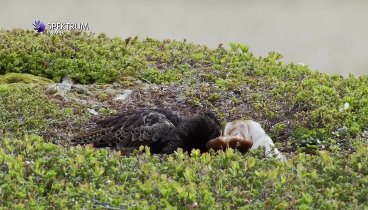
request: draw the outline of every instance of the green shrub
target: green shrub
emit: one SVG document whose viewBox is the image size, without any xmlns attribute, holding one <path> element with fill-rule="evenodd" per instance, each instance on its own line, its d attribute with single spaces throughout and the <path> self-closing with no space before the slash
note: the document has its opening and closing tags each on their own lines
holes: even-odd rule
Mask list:
<svg viewBox="0 0 368 210">
<path fill-rule="evenodd" d="M 282 55 L 271 51 L 267 57 L 254 57 L 245 44 L 230 43 L 230 49 L 219 48 L 215 49 L 180 41 L 128 38 L 108 38 L 105 34 L 67 33 L 60 35 L 38 34 L 23 30 L 0 30 L 0 74 L 6 74 L 0 77 L 0 209 L 171 209 L 362 209 L 367 208 L 368 171 L 365 165 L 367 161 L 368 93 L 368 77 L 329 75 L 310 70 L 308 66 L 282 63 Z M 116 82 L 128 86 L 135 86 L 135 80 L 176 88 L 180 86 L 186 104 L 177 107 L 208 108 L 216 112 L 223 122 L 240 118 L 258 120 L 282 151 L 290 156 L 288 163 L 283 164 L 271 158 L 264 158 L 261 151 L 253 151 L 243 156 L 231 149 L 225 153 L 200 155 L 198 151 L 193 151 L 191 156 L 180 151 L 168 156 L 154 156 L 144 149 L 126 158 L 113 151 L 67 146 L 71 135 L 75 135 L 92 115 L 75 103 L 57 103 L 43 93 L 43 89 L 51 80 L 58 81 L 66 75 L 83 84 Z M 103 101 L 108 100 L 112 97 L 107 93 L 98 93 L 93 99 Z M 108 114 L 117 111 L 108 107 L 102 107 L 97 111 Z"/>
<path fill-rule="evenodd" d="M 40 137 L 33 135 L 18 139 L 4 138 L 0 143 L 0 204 L 3 208 L 36 209 L 66 209 L 104 209 L 108 208 L 135 209 L 187 209 L 195 207 L 199 209 L 289 209 L 364 209 L 368 204 L 368 171 L 364 164 L 367 160 L 368 148 L 366 142 L 357 141 L 355 153 L 319 151 L 317 155 L 300 154 L 292 158 L 285 164 L 271 158 L 264 158 L 261 151 L 255 151 L 244 156 L 232 150 L 225 152 L 199 154 L 198 150 L 193 150 L 191 155 L 185 154 L 180 150 L 175 154 L 164 156 L 151 155 L 148 150 L 134 153 L 131 157 L 123 157 L 118 153 L 106 150 L 96 150 L 90 147 L 78 147 L 64 148 L 58 145 L 44 142 Z"/>
<path fill-rule="evenodd" d="M 33 86 L 25 86 L 21 84 L 12 84 L 10 85 L 0 85 L 0 135 L 4 133 L 10 133 L 14 134 L 17 133 L 26 134 L 39 133 L 47 127 L 51 120 L 56 120 L 59 112 L 57 106 L 45 97 L 42 92 Z"/>
<path fill-rule="evenodd" d="M 65 105 L 62 107 L 48 96 L 44 94 L 45 85 L 51 83 L 47 79 L 26 74 L 10 73 L 3 76 L 0 75 L 0 139 L 5 136 L 12 137 L 21 137 L 26 134 L 37 134 L 45 137 L 49 140 L 56 141 L 62 144 L 68 144 L 68 139 L 65 138 L 71 130 L 75 132 L 76 128 L 72 128 L 78 123 L 84 123 L 90 118 L 85 115 L 86 111 L 82 108 L 69 107 Z M 76 114 L 73 110 L 77 110 Z"/>
<path fill-rule="evenodd" d="M 266 123 L 266 128 L 277 141 L 292 142 L 298 147 L 332 138 L 345 147 L 351 147 L 350 139 L 355 138 L 367 130 L 368 122 L 368 87 L 368 76 L 362 76 L 357 78 L 351 75 L 346 78 L 336 75 L 331 76 L 311 70 L 306 65 L 284 64 L 279 60 L 283 56 L 275 52 L 270 52 L 268 57 L 254 57 L 246 45 L 231 43 L 229 51 L 223 48 L 213 49 L 185 42 L 167 40 L 159 41 L 149 38 L 141 41 L 136 38 L 132 39 L 109 38 L 103 34 L 96 36 L 92 34 L 80 33 L 66 33 L 62 35 L 36 34 L 30 31 L 20 30 L 0 30 L 0 73 L 14 72 L 29 73 L 53 79 L 57 81 L 63 76 L 68 75 L 78 82 L 85 83 L 96 82 L 103 83 L 121 80 L 129 76 L 153 83 L 160 84 L 186 84 L 184 91 L 188 97 L 187 102 L 195 106 L 203 106 L 218 107 L 217 114 L 228 113 L 234 116 L 244 116 Z M 234 100 L 234 95 L 237 103 L 226 103 L 218 97 L 220 91 Z M 284 129 L 274 134 L 272 128 L 277 122 L 285 125 Z M 207 83 L 211 89 L 203 94 Z M 345 103 L 350 104 L 348 109 L 342 109 Z M 225 120 L 233 118 L 230 116 L 224 116 Z"/>
</svg>

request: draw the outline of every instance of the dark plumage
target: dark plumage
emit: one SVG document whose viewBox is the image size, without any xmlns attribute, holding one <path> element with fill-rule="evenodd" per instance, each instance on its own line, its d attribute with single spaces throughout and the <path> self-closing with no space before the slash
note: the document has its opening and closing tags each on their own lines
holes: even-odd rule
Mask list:
<svg viewBox="0 0 368 210">
<path fill-rule="evenodd" d="M 129 152 L 143 145 L 151 147 L 151 152 L 156 153 L 166 154 L 174 152 L 179 147 L 186 151 L 190 152 L 193 148 L 200 149 L 201 153 L 207 151 L 206 147 L 206 143 L 210 140 L 220 135 L 220 124 L 214 113 L 207 112 L 192 118 L 186 119 L 181 118 L 171 111 L 164 109 L 143 109 L 139 110 L 127 111 L 97 122 L 97 128 L 93 131 L 78 137 L 72 140 L 73 145 L 82 144 L 93 144 L 94 147 L 109 147 Z"/>
</svg>

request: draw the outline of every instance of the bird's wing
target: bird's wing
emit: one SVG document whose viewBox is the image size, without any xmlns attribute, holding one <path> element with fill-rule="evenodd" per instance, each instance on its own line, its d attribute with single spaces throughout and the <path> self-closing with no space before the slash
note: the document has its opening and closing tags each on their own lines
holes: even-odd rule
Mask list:
<svg viewBox="0 0 368 210">
<path fill-rule="evenodd" d="M 166 117 L 166 116 L 153 110 L 138 110 L 136 111 L 128 111 L 107 119 L 98 122 L 99 129 L 84 136 L 83 144 L 87 144 L 92 143 L 96 146 L 128 147 L 137 147 L 141 145 L 149 145 L 163 138 L 175 127 Z"/>
</svg>

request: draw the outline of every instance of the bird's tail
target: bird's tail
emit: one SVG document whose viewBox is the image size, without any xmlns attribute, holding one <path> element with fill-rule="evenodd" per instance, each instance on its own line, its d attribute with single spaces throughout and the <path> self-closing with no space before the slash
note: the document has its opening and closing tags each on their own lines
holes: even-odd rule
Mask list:
<svg viewBox="0 0 368 210">
<path fill-rule="evenodd" d="M 71 144 L 74 145 L 82 145 L 93 144 L 94 147 L 100 147 L 109 146 L 108 143 L 109 142 L 106 142 L 107 137 L 110 135 L 111 128 L 104 128 L 91 132 L 87 133 L 76 136 L 75 138 L 71 140 Z"/>
</svg>

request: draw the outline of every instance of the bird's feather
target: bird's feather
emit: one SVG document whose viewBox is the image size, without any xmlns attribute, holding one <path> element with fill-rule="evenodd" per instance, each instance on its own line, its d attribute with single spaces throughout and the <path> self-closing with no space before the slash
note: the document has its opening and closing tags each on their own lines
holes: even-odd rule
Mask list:
<svg viewBox="0 0 368 210">
<path fill-rule="evenodd" d="M 72 144 L 92 144 L 96 147 L 109 147 L 117 149 L 129 151 L 142 145 L 150 146 L 153 153 L 173 153 L 178 147 L 182 147 L 186 151 L 190 151 L 195 148 L 205 151 L 207 141 L 220 135 L 220 125 L 218 120 L 214 114 L 210 113 L 206 113 L 193 118 L 183 119 L 169 110 L 165 109 L 143 109 L 137 110 L 126 111 L 97 122 L 97 126 L 95 130 L 86 134 L 81 135 L 72 140 Z"/>
<path fill-rule="evenodd" d="M 74 144 L 80 144 L 78 143 L 87 144 L 92 143 L 96 146 L 109 146 L 130 147 L 134 147 L 142 145 L 149 145 L 159 140 L 169 132 L 174 126 L 172 122 L 167 119 L 165 115 L 153 110 L 142 110 L 144 111 L 134 112 L 130 111 L 121 113 L 121 114 L 97 122 L 97 129 L 94 131 L 85 135 L 78 137 L 73 140 Z"/>
</svg>

